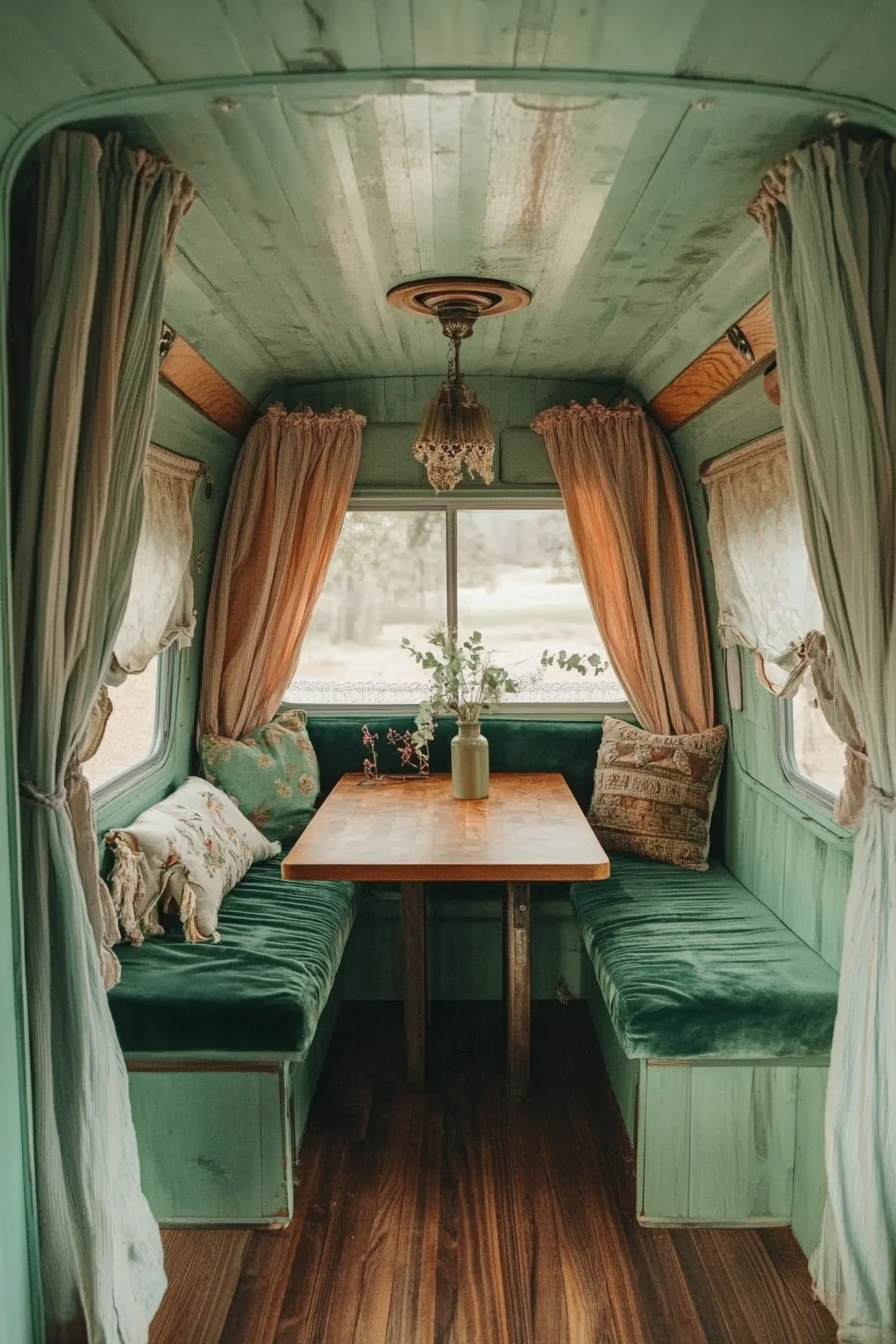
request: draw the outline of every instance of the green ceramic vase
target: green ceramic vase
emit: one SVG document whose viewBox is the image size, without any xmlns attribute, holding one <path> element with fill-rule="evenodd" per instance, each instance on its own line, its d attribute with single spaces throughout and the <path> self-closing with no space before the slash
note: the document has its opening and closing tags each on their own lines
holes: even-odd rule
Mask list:
<svg viewBox="0 0 896 1344">
<path fill-rule="evenodd" d="M 489 748 L 487 739 L 481 734 L 479 721 L 465 722 L 458 721 L 458 733 L 451 741 L 451 769 L 453 795 L 459 799 L 477 799 L 487 797 L 489 790 Z"/>
</svg>

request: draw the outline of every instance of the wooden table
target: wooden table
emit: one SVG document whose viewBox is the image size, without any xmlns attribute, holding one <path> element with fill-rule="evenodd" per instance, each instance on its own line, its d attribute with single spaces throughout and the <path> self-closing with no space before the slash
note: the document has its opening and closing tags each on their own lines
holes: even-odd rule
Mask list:
<svg viewBox="0 0 896 1344">
<path fill-rule="evenodd" d="M 492 774 L 487 799 L 466 801 L 453 799 L 449 775 L 434 775 L 427 781 L 370 784 L 360 775 L 344 775 L 282 863 L 283 878 L 400 882 L 402 890 L 404 1005 L 407 1071 L 412 1084 L 422 1086 L 425 1072 L 426 989 L 425 881 L 502 881 L 506 883 L 505 921 L 509 1083 L 513 1097 L 524 1097 L 528 1084 L 530 1028 L 530 881 L 570 881 L 606 878 L 610 871 L 607 857 L 561 774 Z"/>
</svg>

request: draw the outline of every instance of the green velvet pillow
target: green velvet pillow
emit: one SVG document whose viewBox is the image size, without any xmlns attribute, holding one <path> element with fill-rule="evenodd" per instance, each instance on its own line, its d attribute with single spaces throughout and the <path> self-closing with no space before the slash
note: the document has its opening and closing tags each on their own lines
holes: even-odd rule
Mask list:
<svg viewBox="0 0 896 1344">
<path fill-rule="evenodd" d="M 306 714 L 300 710 L 291 710 L 277 715 L 273 720 L 239 741 L 207 733 L 199 739 L 199 751 L 206 779 L 227 794 L 240 810 L 267 839 L 282 842 L 284 848 L 301 834 L 311 817 L 320 788 L 319 766 L 306 726 Z"/>
</svg>

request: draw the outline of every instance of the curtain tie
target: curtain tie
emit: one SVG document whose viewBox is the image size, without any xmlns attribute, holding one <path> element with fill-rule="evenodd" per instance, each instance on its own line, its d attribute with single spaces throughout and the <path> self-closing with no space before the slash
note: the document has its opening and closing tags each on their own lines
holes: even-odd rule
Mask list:
<svg viewBox="0 0 896 1344">
<path fill-rule="evenodd" d="M 67 804 L 67 797 L 65 793 L 57 794 L 44 794 L 30 781 L 26 779 L 20 779 L 19 788 L 20 797 L 24 800 L 55 811 L 61 811 L 65 809 Z"/>
<path fill-rule="evenodd" d="M 869 784 L 866 788 L 865 795 L 865 801 L 867 805 L 876 805 L 889 812 L 896 812 L 896 797 L 885 793 L 873 784 Z"/>
</svg>

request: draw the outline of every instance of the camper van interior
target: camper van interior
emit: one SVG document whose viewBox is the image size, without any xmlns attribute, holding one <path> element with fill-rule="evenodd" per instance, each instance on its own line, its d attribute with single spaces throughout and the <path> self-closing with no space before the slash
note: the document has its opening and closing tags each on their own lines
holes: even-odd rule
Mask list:
<svg viewBox="0 0 896 1344">
<path fill-rule="evenodd" d="M 0 1107 L 0 1344 L 896 1344 L 896 0 L 3 0 L 0 16 Z"/>
</svg>

